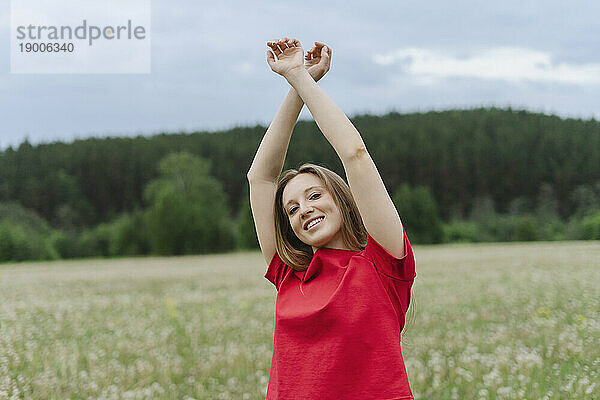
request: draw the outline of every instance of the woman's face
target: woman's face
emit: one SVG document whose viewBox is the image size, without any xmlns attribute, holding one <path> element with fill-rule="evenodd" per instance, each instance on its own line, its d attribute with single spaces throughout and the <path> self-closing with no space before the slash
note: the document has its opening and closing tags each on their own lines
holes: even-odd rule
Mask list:
<svg viewBox="0 0 600 400">
<path fill-rule="evenodd" d="M 334 200 L 317 176 L 309 173 L 300 173 L 289 181 L 284 190 L 282 196 L 283 208 L 296 235 L 302 242 L 312 246 L 314 251 L 320 247 L 338 248 L 342 249 L 346 247 L 342 239 L 341 230 L 343 222 L 341 214 Z"/>
</svg>

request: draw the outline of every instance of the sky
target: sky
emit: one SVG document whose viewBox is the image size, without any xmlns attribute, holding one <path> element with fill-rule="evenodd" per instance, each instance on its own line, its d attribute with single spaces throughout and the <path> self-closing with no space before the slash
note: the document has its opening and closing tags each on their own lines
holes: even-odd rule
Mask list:
<svg viewBox="0 0 600 400">
<path fill-rule="evenodd" d="M 511 107 L 567 117 L 600 119 L 600 23 L 600 2 L 551 0 L 532 2 L 506 0 L 502 2 L 448 1 L 329 1 L 278 2 L 262 0 L 248 2 L 224 0 L 214 2 L 151 0 L 151 74 L 13 74 L 10 68 L 10 2 L 0 2 L 0 150 L 17 146 L 26 139 L 33 144 L 92 137 L 149 135 L 204 130 L 223 130 L 238 126 L 269 125 L 290 87 L 284 78 L 271 71 L 266 61 L 267 41 L 285 36 L 298 38 L 306 52 L 316 40 L 332 48 L 332 68 L 318 84 L 348 116 L 365 113 L 414 112 L 485 106 Z M 300 119 L 310 119 L 311 115 L 305 107 Z"/>
</svg>

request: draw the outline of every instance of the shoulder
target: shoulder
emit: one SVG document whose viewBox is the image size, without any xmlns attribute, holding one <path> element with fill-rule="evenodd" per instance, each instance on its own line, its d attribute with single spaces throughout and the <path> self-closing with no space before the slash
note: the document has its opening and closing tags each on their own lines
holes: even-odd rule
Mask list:
<svg viewBox="0 0 600 400">
<path fill-rule="evenodd" d="M 288 273 L 293 269 L 282 261 L 277 252 L 276 251 L 270 262 L 264 277 L 268 280 L 279 290 L 282 282 Z"/>
<path fill-rule="evenodd" d="M 404 245 L 405 249 L 403 257 L 399 258 L 391 254 L 384 248 L 369 234 L 365 248 L 359 253 L 373 263 L 378 272 L 395 279 L 410 281 L 414 280 L 416 275 L 415 268 L 415 261 L 414 256 L 410 242 L 404 231 Z"/>
</svg>

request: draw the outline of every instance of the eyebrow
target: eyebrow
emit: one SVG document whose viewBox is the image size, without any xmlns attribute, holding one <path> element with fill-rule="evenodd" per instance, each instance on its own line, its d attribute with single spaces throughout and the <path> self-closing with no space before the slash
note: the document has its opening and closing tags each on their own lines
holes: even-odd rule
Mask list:
<svg viewBox="0 0 600 400">
<path fill-rule="evenodd" d="M 309 192 L 311 190 L 316 188 L 323 189 L 322 186 L 312 186 L 308 188 L 303 192 L 305 193 Z M 290 205 L 289 204 L 294 202 L 293 198 L 292 200 L 290 200 L 285 204 L 285 208 L 286 208 Z"/>
</svg>

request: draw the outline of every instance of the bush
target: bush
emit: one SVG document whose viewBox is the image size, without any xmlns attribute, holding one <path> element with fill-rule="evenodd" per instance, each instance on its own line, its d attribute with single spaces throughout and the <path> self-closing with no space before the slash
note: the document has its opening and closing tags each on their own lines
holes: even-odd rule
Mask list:
<svg viewBox="0 0 600 400">
<path fill-rule="evenodd" d="M 539 239 L 539 234 L 536 219 L 532 216 L 522 216 L 516 218 L 514 226 L 514 232 L 511 239 L 518 241 L 534 241 Z"/>
<path fill-rule="evenodd" d="M 489 242 L 492 241 L 496 242 L 517 241 L 532 241 L 540 239 L 540 235 L 535 217 L 530 215 L 521 215 L 519 216 L 507 214 L 494 214 L 488 216 L 484 223 L 480 223 L 479 229 L 481 241 Z"/>
<path fill-rule="evenodd" d="M 209 174 L 210 162 L 185 152 L 168 154 L 159 164 L 161 177 L 152 181 L 146 186 L 144 196 L 150 207 L 145 214 L 145 221 L 151 234 L 149 241 L 154 254 L 169 255 L 207 253 L 233 249 L 235 245 L 234 225 L 231 219 L 226 195 L 220 182 Z"/>
<path fill-rule="evenodd" d="M 472 221 L 457 220 L 453 220 L 447 224 L 443 224 L 444 240 L 447 242 L 476 242 L 480 241 L 479 236 L 478 224 Z"/>
<path fill-rule="evenodd" d="M 473 242 L 532 241 L 541 239 L 540 227 L 537 219 L 531 215 L 513 215 L 503 214 L 487 213 L 484 220 L 481 216 L 477 219 L 463 220 L 453 220 L 449 223 L 444 225 L 444 231 L 445 241 L 450 242 Z"/>
<path fill-rule="evenodd" d="M 581 220 L 581 239 L 588 240 L 600 240 L 600 211 L 592 215 L 585 217 Z"/>
<path fill-rule="evenodd" d="M 31 258 L 33 251 L 24 231 L 20 226 L 12 226 L 5 222 L 0 223 L 0 262 L 15 261 L 23 261 Z"/>
<path fill-rule="evenodd" d="M 78 238 L 76 234 L 72 232 L 66 232 L 59 230 L 54 230 L 50 236 L 49 241 L 51 245 L 57 252 L 60 258 L 74 258 L 79 256 L 79 250 L 77 246 Z"/>
<path fill-rule="evenodd" d="M 256 249 L 260 247 L 257 236 L 248 196 L 246 196 L 242 204 L 237 226 L 237 247 L 244 249 Z"/>
<path fill-rule="evenodd" d="M 45 220 L 40 217 L 34 212 L 23 207 L 17 203 L 0 203 L 0 225 L 2 226 L 0 240 L 0 261 L 50 260 L 59 258 L 59 252 L 54 248 L 50 237 L 53 232 Z"/>
<path fill-rule="evenodd" d="M 398 189 L 393 197 L 393 201 L 399 213 L 406 232 L 411 241 L 415 243 L 439 243 L 443 241 L 444 234 L 437 204 L 431 193 L 427 187 L 421 186 L 413 188 L 408 184 L 404 183 Z"/>
<path fill-rule="evenodd" d="M 143 211 L 136 210 L 132 214 L 124 213 L 112 223 L 111 236 L 109 247 L 109 252 L 112 256 L 139 255 L 144 255 L 150 253 L 150 246 L 148 234 L 148 230 L 145 224 Z"/>
<path fill-rule="evenodd" d="M 110 255 L 111 240 L 112 234 L 110 224 L 102 223 L 92 229 L 84 231 L 80 234 L 77 243 L 77 257 L 109 257 Z"/>
<path fill-rule="evenodd" d="M 538 240 L 554 240 L 552 241 L 566 240 L 568 232 L 567 233 L 568 228 L 567 223 L 562 221 L 558 216 L 553 216 L 536 220 L 537 228 L 539 232 L 539 236 Z"/>
</svg>

